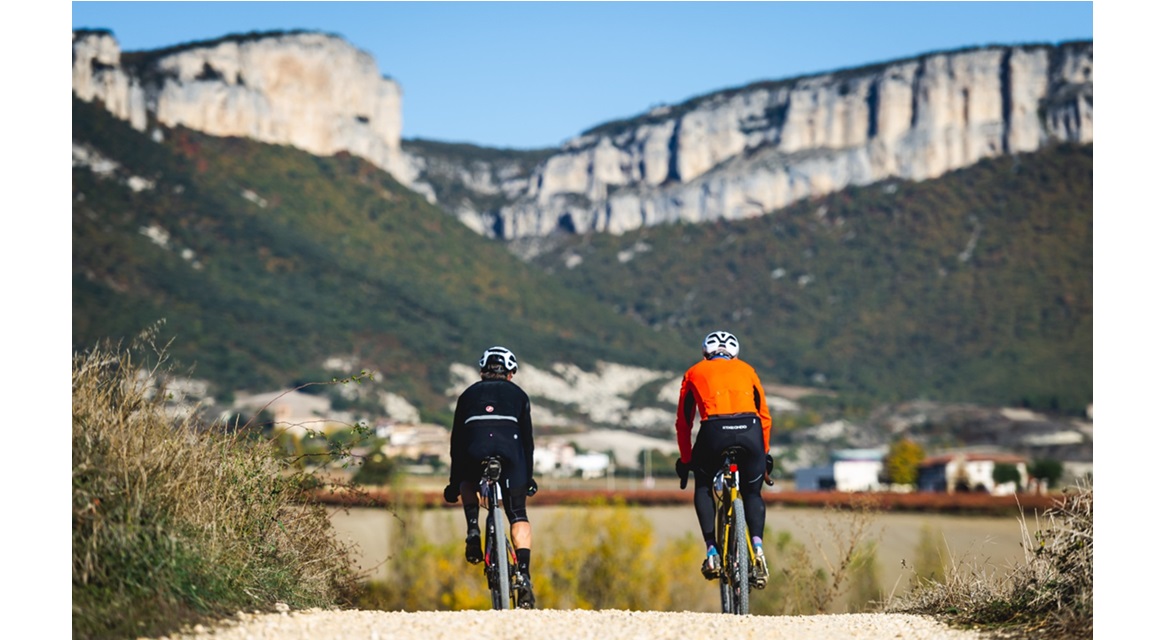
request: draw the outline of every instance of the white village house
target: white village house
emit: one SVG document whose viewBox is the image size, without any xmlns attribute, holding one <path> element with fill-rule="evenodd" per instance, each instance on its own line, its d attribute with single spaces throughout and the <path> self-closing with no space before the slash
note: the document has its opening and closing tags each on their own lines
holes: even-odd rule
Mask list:
<svg viewBox="0 0 1150 640">
<path fill-rule="evenodd" d="M 831 455 L 831 462 L 826 465 L 795 470 L 795 491 L 875 491 L 885 489 L 879 481 L 886 449 L 853 449 L 834 451 Z"/>
<path fill-rule="evenodd" d="M 1026 460 L 1017 455 L 998 452 L 965 451 L 948 453 L 927 458 L 919 465 L 918 490 L 951 493 L 966 491 L 988 492 L 994 495 L 1010 495 L 1030 486 Z M 882 480 L 886 449 L 878 448 L 841 450 L 831 453 L 831 462 L 826 465 L 795 470 L 795 491 L 883 491 L 889 488 Z M 1017 469 L 1021 482 L 994 482 L 994 468 L 1000 465 L 1010 465 Z"/>
<path fill-rule="evenodd" d="M 918 490 L 951 493 L 962 491 L 988 492 L 994 495 L 1009 495 L 1017 492 L 1029 484 L 1026 461 L 1017 455 L 992 452 L 957 452 L 929 457 L 919 465 Z M 1021 486 L 1012 481 L 999 484 L 994 481 L 994 468 L 999 465 L 1010 465 L 1017 469 L 1021 482 Z"/>
</svg>

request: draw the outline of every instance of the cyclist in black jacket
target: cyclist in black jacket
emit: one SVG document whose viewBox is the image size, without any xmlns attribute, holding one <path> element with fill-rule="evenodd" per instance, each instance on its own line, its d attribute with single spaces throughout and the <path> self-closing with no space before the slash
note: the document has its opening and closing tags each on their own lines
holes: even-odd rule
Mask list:
<svg viewBox="0 0 1150 640">
<path fill-rule="evenodd" d="M 451 504 L 462 498 L 467 527 L 466 542 L 466 559 L 474 565 L 482 560 L 479 514 L 478 482 L 481 472 L 480 464 L 485 456 L 500 455 L 504 461 L 502 480 L 505 507 L 511 523 L 510 532 L 520 570 L 527 581 L 526 594 L 520 598 L 521 604 L 534 605 L 529 573 L 532 533 L 526 510 L 526 497 L 535 494 L 537 485 L 532 476 L 534 447 L 530 403 L 527 394 L 510 380 L 519 368 L 514 354 L 504 347 L 494 346 L 484 352 L 479 362 L 481 380 L 468 387 L 458 399 L 454 415 L 450 448 L 451 461 L 449 482 L 444 491 L 444 499 Z"/>
</svg>

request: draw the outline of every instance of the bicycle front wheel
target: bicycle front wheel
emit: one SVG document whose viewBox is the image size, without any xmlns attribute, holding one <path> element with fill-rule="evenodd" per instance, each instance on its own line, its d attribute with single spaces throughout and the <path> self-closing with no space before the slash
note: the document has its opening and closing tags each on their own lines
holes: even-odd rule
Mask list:
<svg viewBox="0 0 1150 640">
<path fill-rule="evenodd" d="M 733 605 L 733 613 L 744 615 L 749 614 L 749 566 L 750 561 L 749 544 L 744 505 L 741 498 L 736 498 L 733 504 L 734 518 L 733 529 L 730 537 L 727 557 L 732 561 L 731 573 L 731 585 Z"/>
<path fill-rule="evenodd" d="M 500 505 L 494 505 L 489 513 L 489 517 L 493 520 L 494 526 L 489 529 L 493 533 L 488 541 L 487 549 L 494 575 L 490 583 L 492 597 L 493 609 L 499 610 L 510 609 L 510 572 L 508 559 L 503 550 L 506 545 L 506 536 L 502 514 L 498 510 Z"/>
</svg>

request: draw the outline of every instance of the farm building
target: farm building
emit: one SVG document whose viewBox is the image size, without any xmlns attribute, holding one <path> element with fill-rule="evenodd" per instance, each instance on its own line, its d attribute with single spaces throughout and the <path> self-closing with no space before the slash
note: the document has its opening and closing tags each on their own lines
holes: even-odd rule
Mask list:
<svg viewBox="0 0 1150 640">
<path fill-rule="evenodd" d="M 1028 483 L 1028 475 L 1026 461 L 1017 455 L 1003 453 L 981 452 L 962 452 L 939 455 L 928 458 L 919 465 L 918 487 L 922 491 L 928 491 L 952 493 L 966 491 L 987 492 L 996 495 L 1007 495 L 1017 492 Z M 1017 470 L 1019 482 L 1010 481 L 999 483 L 994 480 L 994 471 L 996 466 L 1009 466 Z"/>
<path fill-rule="evenodd" d="M 831 462 L 827 465 L 795 470 L 795 490 L 800 491 L 872 491 L 882 489 L 879 479 L 886 453 L 886 449 L 850 449 L 834 451 L 831 455 Z"/>
</svg>

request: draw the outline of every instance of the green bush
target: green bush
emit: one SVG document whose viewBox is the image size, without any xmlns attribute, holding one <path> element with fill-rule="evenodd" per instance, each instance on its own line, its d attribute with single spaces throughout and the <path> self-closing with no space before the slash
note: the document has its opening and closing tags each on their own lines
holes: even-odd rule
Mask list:
<svg viewBox="0 0 1150 640">
<path fill-rule="evenodd" d="M 380 486 L 389 484 L 395 475 L 397 468 L 395 461 L 388 457 L 381 449 L 377 447 L 365 456 L 361 467 L 355 475 L 355 482 L 362 485 L 371 485 Z"/>
</svg>

